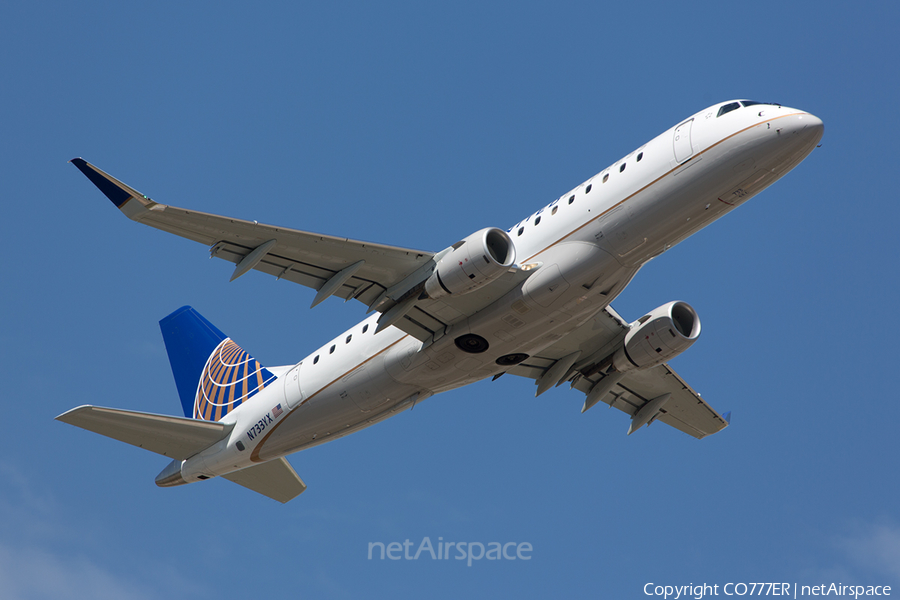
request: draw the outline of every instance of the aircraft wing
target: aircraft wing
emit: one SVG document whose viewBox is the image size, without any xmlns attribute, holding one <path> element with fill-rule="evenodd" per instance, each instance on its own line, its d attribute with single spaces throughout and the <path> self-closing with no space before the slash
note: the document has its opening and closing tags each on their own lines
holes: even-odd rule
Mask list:
<svg viewBox="0 0 900 600">
<path fill-rule="evenodd" d="M 160 204 L 80 158 L 70 161 L 130 219 L 209 246 L 211 255 L 236 264 L 232 280 L 253 269 L 309 287 L 319 292 L 313 302 L 313 306 L 333 295 L 347 300 L 355 299 L 380 312 L 394 325 L 423 342 L 442 336 L 447 326 L 476 312 L 514 287 L 525 275 L 520 272 L 508 272 L 491 284 L 464 296 L 418 301 L 410 296 L 433 270 L 436 263 L 435 253 L 347 239 L 268 225 Z"/>
<path fill-rule="evenodd" d="M 622 344 L 629 325 L 611 307 L 607 307 L 585 323 L 564 335 L 554 344 L 506 372 L 535 379 L 540 389 L 570 381 L 572 387 L 586 394 L 605 377 L 597 367 Z M 666 363 L 656 367 L 641 371 L 630 371 L 602 398 L 603 402 L 628 414 L 634 419 L 639 412 L 652 401 L 667 394 L 672 394 L 652 420 L 658 420 L 699 439 L 728 427 L 728 415 L 722 416 L 710 406 Z"/>
</svg>

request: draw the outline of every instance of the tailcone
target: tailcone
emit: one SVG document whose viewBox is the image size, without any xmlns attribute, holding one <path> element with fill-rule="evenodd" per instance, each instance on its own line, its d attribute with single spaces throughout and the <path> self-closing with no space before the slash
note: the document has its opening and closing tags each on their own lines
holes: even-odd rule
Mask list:
<svg viewBox="0 0 900 600">
<path fill-rule="evenodd" d="M 180 460 L 173 460 L 170 464 L 163 469 L 157 476 L 155 480 L 157 486 L 162 487 L 171 487 L 181 485 L 188 483 L 182 476 L 181 469 L 184 461 Z"/>
</svg>

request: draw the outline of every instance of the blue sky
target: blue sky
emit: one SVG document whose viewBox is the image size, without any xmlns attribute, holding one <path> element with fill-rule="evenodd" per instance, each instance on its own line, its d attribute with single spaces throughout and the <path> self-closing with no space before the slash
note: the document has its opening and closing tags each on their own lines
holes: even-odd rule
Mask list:
<svg viewBox="0 0 900 600">
<path fill-rule="evenodd" d="M 3 230 L 2 357 L 4 428 L 0 457 L 0 588 L 5 598 L 146 598 L 427 596 L 437 598 L 519 596 L 644 598 L 643 585 L 767 581 L 900 586 L 900 529 L 894 308 L 898 295 L 896 153 L 900 9 L 893 3 L 868 3 L 853 11 L 839 3 L 449 3 L 267 3 L 6 3 L 0 10 Z M 206 248 L 127 221 L 66 160 L 81 155 L 160 202 L 312 231 L 436 251 L 485 226 L 508 227 L 693 112 L 730 98 L 750 98 L 804 108 L 825 120 L 824 145 L 774 187 L 646 266 L 613 307 L 630 320 L 674 298 L 691 302 L 704 322 L 701 340 L 671 365 L 718 409 L 734 411 L 730 429 L 700 442 L 659 424 L 626 438 L 627 417 L 601 408 L 580 415 L 582 395 L 559 388 L 535 399 L 532 382 L 505 377 L 430 399 L 382 425 L 289 458 L 310 490 L 284 507 L 223 480 L 161 490 L 152 481 L 166 459 L 53 421 L 56 414 L 85 403 L 179 415 L 180 408 L 157 322 L 177 307 L 189 303 L 267 365 L 293 363 L 364 316 L 364 306 L 331 299 L 310 312 L 313 291 L 253 273 L 229 284 L 230 265 L 207 259 Z M 530 561 L 367 561 L 367 544 L 426 538 L 471 542 L 529 542 Z"/>
</svg>

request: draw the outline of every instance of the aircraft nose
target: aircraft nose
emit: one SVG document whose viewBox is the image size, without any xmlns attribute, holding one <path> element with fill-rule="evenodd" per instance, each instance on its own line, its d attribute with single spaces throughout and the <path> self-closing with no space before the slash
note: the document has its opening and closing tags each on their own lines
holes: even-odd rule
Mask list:
<svg viewBox="0 0 900 600">
<path fill-rule="evenodd" d="M 819 144 L 824 132 L 824 125 L 821 119 L 810 113 L 799 110 L 796 112 L 775 120 L 772 126 L 775 130 L 780 144 L 785 152 L 796 157 L 796 163 L 805 158 Z"/>
<path fill-rule="evenodd" d="M 800 136 L 813 145 L 818 144 L 822 137 L 824 132 L 824 124 L 822 120 L 813 114 L 807 112 L 803 112 L 789 117 L 790 121 L 788 127 L 792 133 Z"/>
<path fill-rule="evenodd" d="M 802 114 L 799 119 L 810 133 L 815 134 L 816 144 L 822 138 L 824 131 L 824 124 L 822 120 L 816 116 L 810 113 Z"/>
</svg>

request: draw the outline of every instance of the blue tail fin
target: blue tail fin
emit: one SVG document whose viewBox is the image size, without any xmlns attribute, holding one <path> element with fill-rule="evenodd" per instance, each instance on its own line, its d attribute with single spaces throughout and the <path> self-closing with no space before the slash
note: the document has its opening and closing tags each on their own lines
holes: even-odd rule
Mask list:
<svg viewBox="0 0 900 600">
<path fill-rule="evenodd" d="M 161 320 L 160 325 L 185 417 L 210 421 L 217 421 L 271 383 L 277 378 L 250 355 L 192 308 L 185 305 Z"/>
</svg>

